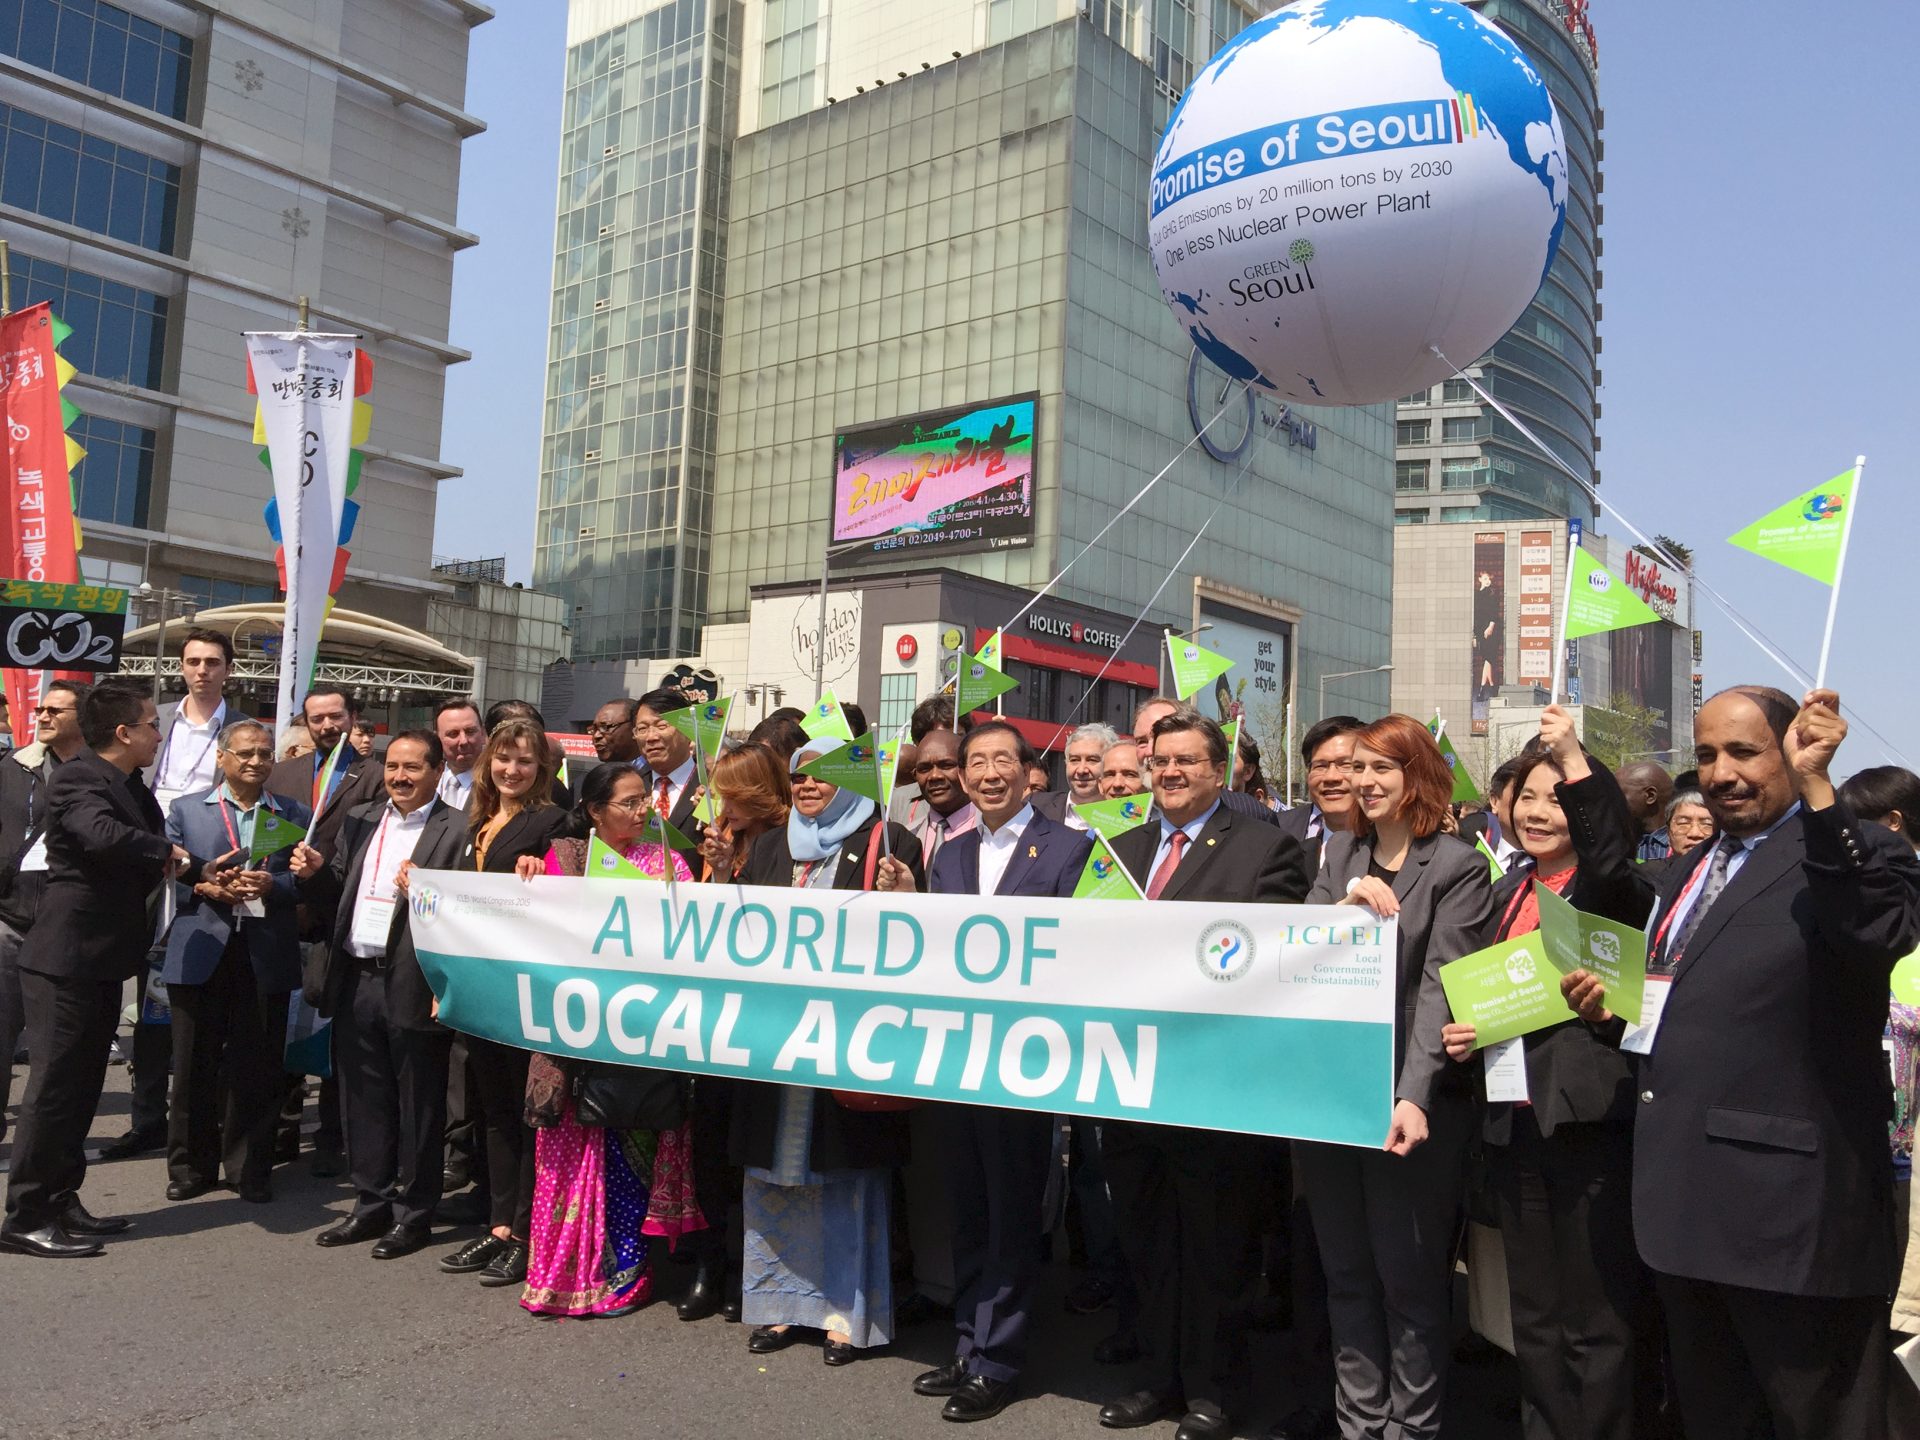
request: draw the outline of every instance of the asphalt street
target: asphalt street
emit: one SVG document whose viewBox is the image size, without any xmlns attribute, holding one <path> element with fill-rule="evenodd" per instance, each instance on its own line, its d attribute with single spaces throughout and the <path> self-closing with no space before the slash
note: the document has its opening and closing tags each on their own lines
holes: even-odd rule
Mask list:
<svg viewBox="0 0 1920 1440">
<path fill-rule="evenodd" d="M 254 1207 L 223 1191 L 177 1205 L 164 1200 L 165 1170 L 158 1156 L 91 1167 L 82 1198 L 96 1213 L 129 1215 L 136 1226 L 97 1259 L 53 1262 L 0 1253 L 0 1435 L 12 1440 L 299 1436 L 466 1437 L 739 1437 L 743 1440 L 846 1440 L 850 1437 L 955 1436 L 934 1402 L 911 1393 L 913 1375 L 949 1357 L 952 1332 L 938 1322 L 908 1330 L 892 1348 L 844 1368 L 826 1369 L 816 1346 L 800 1345 L 766 1358 L 747 1354 L 745 1329 L 716 1319 L 684 1325 L 664 1302 L 614 1321 L 536 1323 L 516 1306 L 517 1290 L 493 1290 L 438 1272 L 436 1260 L 475 1232 L 449 1229 L 416 1256 L 378 1263 L 364 1247 L 322 1251 L 312 1235 L 349 1206 L 345 1182 L 312 1179 L 303 1158 L 276 1171 L 274 1203 Z M 1102 1436 L 1096 1408 L 1126 1388 L 1124 1374 L 1092 1364 L 1089 1350 L 1111 1327 L 1111 1316 L 1068 1317 L 1058 1302 L 1071 1276 L 1062 1265 L 1050 1272 L 1025 1396 L 999 1418 L 974 1428 L 975 1440 Z M 1459 1366 L 1449 1440 L 1504 1440 L 1516 1434 L 1509 1365 Z M 1254 1336 L 1258 1403 L 1238 1432 L 1257 1437 L 1293 1400 L 1285 1335 Z M 116 1065 L 93 1134 L 105 1140 L 126 1130 L 127 1071 Z M 656 1261 L 657 1294 L 677 1294 L 689 1273 L 670 1261 Z M 1138 1433 L 1167 1439 L 1169 1422 Z M 26 1079 L 15 1071 L 15 1104 Z"/>
</svg>

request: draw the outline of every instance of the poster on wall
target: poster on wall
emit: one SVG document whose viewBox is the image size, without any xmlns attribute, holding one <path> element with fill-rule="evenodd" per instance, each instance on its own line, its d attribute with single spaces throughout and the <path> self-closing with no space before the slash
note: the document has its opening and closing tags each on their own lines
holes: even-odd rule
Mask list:
<svg viewBox="0 0 1920 1440">
<path fill-rule="evenodd" d="M 1551 530 L 1521 532 L 1518 682 L 1543 687 L 1551 685 L 1553 670 L 1555 592 L 1553 578 L 1556 539 Z"/>
<path fill-rule="evenodd" d="M 837 565 L 1030 546 L 1033 542 L 1035 509 L 1034 445 L 1037 397 L 1031 395 L 918 415 L 844 431 L 836 439 L 832 540 L 835 545 L 870 541 L 833 558 Z"/>
<path fill-rule="evenodd" d="M 1476 532 L 1473 550 L 1473 628 L 1471 638 L 1471 701 L 1470 728 L 1473 735 L 1488 734 L 1489 700 L 1504 682 L 1506 539 L 1504 532 Z"/>
<path fill-rule="evenodd" d="M 1206 648 L 1234 662 L 1231 669 L 1193 696 L 1193 703 L 1205 714 L 1223 723 L 1236 719 L 1243 721 L 1243 731 L 1265 745 L 1284 742 L 1292 627 L 1289 622 L 1202 597 L 1200 618 L 1212 627 L 1199 640 Z"/>
</svg>

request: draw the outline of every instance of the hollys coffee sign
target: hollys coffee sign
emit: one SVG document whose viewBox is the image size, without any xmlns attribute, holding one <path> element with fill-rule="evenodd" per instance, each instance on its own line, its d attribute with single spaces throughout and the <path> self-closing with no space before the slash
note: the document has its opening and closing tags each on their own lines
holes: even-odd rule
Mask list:
<svg viewBox="0 0 1920 1440">
<path fill-rule="evenodd" d="M 1102 628 L 1065 617 L 1034 611 L 1028 614 L 1026 623 L 1029 631 L 1037 635 L 1110 652 L 1117 650 L 1123 637 L 1116 631 Z"/>
</svg>

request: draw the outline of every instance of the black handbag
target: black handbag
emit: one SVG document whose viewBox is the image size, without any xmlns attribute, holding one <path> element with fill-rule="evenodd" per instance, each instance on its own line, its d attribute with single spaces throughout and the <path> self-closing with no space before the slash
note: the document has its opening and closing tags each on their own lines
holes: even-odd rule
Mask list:
<svg viewBox="0 0 1920 1440">
<path fill-rule="evenodd" d="M 622 1130 L 673 1130 L 685 1123 L 688 1111 L 688 1077 L 673 1072 L 643 1067 L 589 1062 L 581 1065 L 574 1092 L 575 1118 L 580 1124 Z"/>
</svg>

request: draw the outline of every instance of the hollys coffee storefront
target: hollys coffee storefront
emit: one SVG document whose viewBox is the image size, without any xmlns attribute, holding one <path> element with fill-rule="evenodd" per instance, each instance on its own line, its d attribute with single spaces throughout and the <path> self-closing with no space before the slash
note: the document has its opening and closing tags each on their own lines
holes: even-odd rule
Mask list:
<svg viewBox="0 0 1920 1440">
<path fill-rule="evenodd" d="M 1019 685 L 1002 698 L 1002 712 L 1041 752 L 1061 752 L 1072 727 L 1099 720 L 1126 734 L 1135 708 L 1157 688 L 1160 628 L 1143 624 L 1123 641 L 1133 617 L 1047 597 L 1008 624 L 1033 599 L 1031 592 L 947 569 L 892 575 L 860 575 L 857 584 L 833 588 L 828 598 L 825 682 L 843 699 L 857 699 L 873 725 L 885 733 L 906 724 L 916 705 L 951 684 L 962 650 L 974 650 L 1004 625 L 1005 670 Z M 781 683 L 788 703 L 805 704 L 812 696 L 813 651 L 820 620 L 819 586 L 782 585 L 757 588 L 751 602 L 748 670 L 753 684 Z"/>
</svg>

